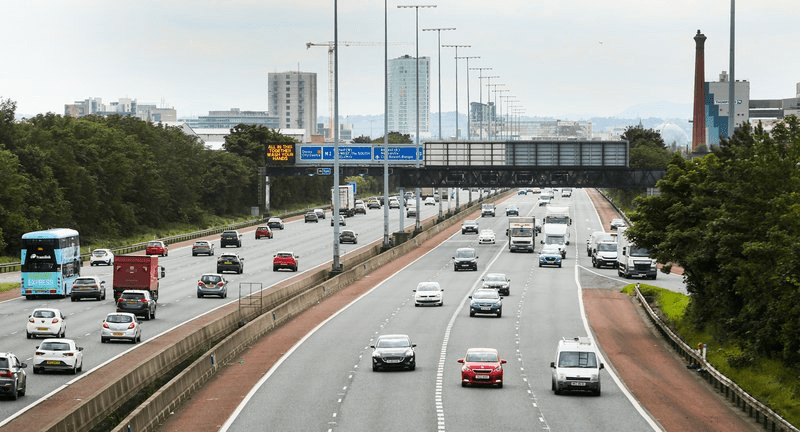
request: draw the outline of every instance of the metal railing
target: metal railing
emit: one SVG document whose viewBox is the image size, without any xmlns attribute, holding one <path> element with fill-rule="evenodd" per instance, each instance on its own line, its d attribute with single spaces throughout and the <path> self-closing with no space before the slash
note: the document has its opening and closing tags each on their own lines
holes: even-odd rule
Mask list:
<svg viewBox="0 0 800 432">
<path fill-rule="evenodd" d="M 638 299 L 646 311 L 651 320 L 670 345 L 685 359 L 696 368 L 699 374 L 711 385 L 740 409 L 752 418 L 766 430 L 776 432 L 800 432 L 798 428 L 794 426 L 768 407 L 754 398 L 727 377 L 717 370 L 696 350 L 692 348 L 670 329 L 654 312 L 637 286 L 635 290 Z"/>
</svg>

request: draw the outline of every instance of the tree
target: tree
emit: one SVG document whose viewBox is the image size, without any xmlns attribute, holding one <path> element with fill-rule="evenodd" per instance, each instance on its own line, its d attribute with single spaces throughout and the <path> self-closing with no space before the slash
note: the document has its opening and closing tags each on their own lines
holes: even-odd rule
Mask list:
<svg viewBox="0 0 800 432">
<path fill-rule="evenodd" d="M 704 157 L 686 160 L 676 156 L 669 162 L 666 175 L 658 184 L 660 194 L 636 199 L 636 211 L 630 216 L 634 223 L 627 233 L 636 243 L 654 250 L 654 256 L 662 262 L 676 262 L 685 269 L 687 288 L 691 296 L 689 316 L 696 325 L 711 330 L 719 339 L 738 343 L 747 354 L 779 355 L 788 363 L 800 362 L 800 333 L 796 331 L 800 318 L 800 251 L 797 247 L 800 230 L 800 125 L 797 117 L 789 116 L 770 133 L 744 125 L 733 137 Z"/>
<path fill-rule="evenodd" d="M 645 129 L 639 125 L 635 127 L 628 127 L 623 134 L 622 138 L 628 141 L 630 146 L 630 153 L 629 164 L 631 168 L 664 168 L 670 159 L 671 153 L 664 142 L 659 132 L 652 129 Z"/>
</svg>

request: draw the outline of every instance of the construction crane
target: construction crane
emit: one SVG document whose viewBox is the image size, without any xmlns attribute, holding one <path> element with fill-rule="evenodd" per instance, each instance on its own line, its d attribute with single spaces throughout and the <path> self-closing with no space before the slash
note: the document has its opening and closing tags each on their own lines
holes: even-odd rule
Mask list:
<svg viewBox="0 0 800 432">
<path fill-rule="evenodd" d="M 335 49 L 337 44 L 331 41 L 321 43 L 307 42 L 306 44 L 307 50 L 314 46 L 328 47 L 328 93 L 329 129 L 330 137 L 332 140 L 334 133 L 334 121 L 333 117 L 334 113 L 333 105 L 334 95 L 334 57 Z M 383 42 L 347 42 L 339 41 L 338 46 L 383 46 Z M 406 43 L 393 43 L 389 45 L 406 45 Z"/>
</svg>

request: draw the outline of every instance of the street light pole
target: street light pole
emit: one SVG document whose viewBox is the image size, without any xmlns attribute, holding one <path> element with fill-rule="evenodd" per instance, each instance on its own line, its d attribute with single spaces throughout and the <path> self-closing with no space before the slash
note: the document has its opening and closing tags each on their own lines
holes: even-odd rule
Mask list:
<svg viewBox="0 0 800 432">
<path fill-rule="evenodd" d="M 388 77 L 389 72 L 388 65 L 388 0 L 385 0 L 384 40 L 384 67 L 385 71 L 384 76 L 384 131 L 383 154 L 383 173 L 384 177 L 383 192 L 383 201 L 382 205 L 384 216 L 384 233 L 383 246 L 385 250 L 391 246 L 389 234 L 389 217 L 388 194 L 389 175 L 388 162 Z"/>
<path fill-rule="evenodd" d="M 339 226 L 338 221 L 340 204 L 339 183 L 340 179 L 339 172 L 339 146 L 338 107 L 338 7 L 337 0 L 334 0 L 334 111 L 333 115 L 334 135 L 334 178 L 332 192 L 333 190 L 333 212 L 332 217 L 334 221 L 333 240 L 333 251 L 332 272 L 337 273 L 342 271 L 342 266 L 340 262 L 339 247 Z"/>
<path fill-rule="evenodd" d="M 442 118 L 441 95 L 441 31 L 445 31 L 456 30 L 456 28 L 423 28 L 422 31 L 436 31 L 437 33 L 438 66 L 438 95 L 439 117 L 439 140 L 442 141 Z"/>
<path fill-rule="evenodd" d="M 482 100 L 482 79 L 484 78 L 482 75 L 483 70 L 491 70 L 491 67 L 481 67 L 477 68 L 471 68 L 471 70 L 479 70 L 479 104 L 481 111 L 481 116 L 479 130 L 479 138 L 482 142 L 483 136 L 483 120 L 485 115 L 485 111 L 483 107 Z"/>
<path fill-rule="evenodd" d="M 492 131 L 493 127 L 492 123 L 496 121 L 496 112 L 497 108 L 496 99 L 496 93 L 494 98 L 492 104 L 492 106 L 495 112 L 491 112 L 491 116 L 489 119 L 488 126 L 487 138 L 490 142 L 493 140 Z M 491 84 L 487 84 L 487 104 L 489 103 L 488 101 L 493 95 L 489 93 L 495 93 L 497 86 L 502 86 L 505 84 L 499 83 Z M 496 132 L 495 130 L 494 138 L 496 138 Z M 489 87 L 493 87 L 493 89 L 489 90 Z"/>
<path fill-rule="evenodd" d="M 464 56 L 462 57 L 457 57 L 457 59 L 466 59 L 466 73 L 467 79 L 466 83 L 467 91 L 466 89 L 467 105 L 467 140 L 469 141 L 471 137 L 470 132 L 470 109 L 469 86 L 469 59 L 479 59 L 481 56 Z"/>
<path fill-rule="evenodd" d="M 420 115 L 419 108 L 419 8 L 435 8 L 437 5 L 398 5 L 397 8 L 414 8 L 416 17 L 415 24 L 415 38 L 416 52 L 415 56 L 416 70 L 415 76 L 416 84 L 416 89 L 415 93 L 416 105 L 415 111 L 416 121 L 415 148 L 415 167 L 420 168 L 419 153 Z M 420 218 L 420 206 L 421 202 L 420 197 L 420 189 L 418 186 L 415 190 L 416 200 L 415 233 L 421 229 Z"/>
<path fill-rule="evenodd" d="M 455 57 L 456 61 L 455 74 L 455 91 L 456 89 L 455 96 L 456 114 L 455 123 L 456 128 L 455 131 L 455 138 L 457 142 L 459 138 L 458 119 L 458 77 L 457 68 L 458 62 L 457 64 L 458 58 L 458 48 L 463 48 L 470 47 L 470 45 L 443 45 L 443 47 L 450 47 L 455 48 Z M 458 204 L 458 197 L 457 202 Z"/>
</svg>

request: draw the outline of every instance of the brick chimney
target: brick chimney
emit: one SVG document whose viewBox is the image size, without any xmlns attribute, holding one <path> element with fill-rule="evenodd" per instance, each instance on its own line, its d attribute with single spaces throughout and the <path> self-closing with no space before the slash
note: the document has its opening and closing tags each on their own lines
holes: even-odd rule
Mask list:
<svg viewBox="0 0 800 432">
<path fill-rule="evenodd" d="M 698 30 L 694 38 L 696 45 L 695 68 L 694 93 L 693 122 L 692 147 L 692 152 L 696 151 L 697 147 L 706 144 L 705 110 L 704 73 L 704 43 L 706 39 L 705 35 Z"/>
</svg>

